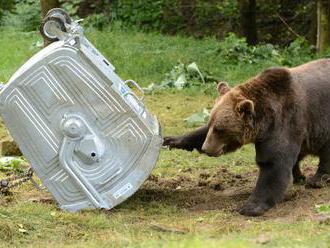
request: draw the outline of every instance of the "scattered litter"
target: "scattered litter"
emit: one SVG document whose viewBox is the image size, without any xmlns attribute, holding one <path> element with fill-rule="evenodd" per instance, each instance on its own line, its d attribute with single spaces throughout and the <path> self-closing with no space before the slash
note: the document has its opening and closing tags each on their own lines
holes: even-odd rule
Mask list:
<svg viewBox="0 0 330 248">
<path fill-rule="evenodd" d="M 21 233 L 26 234 L 29 232 L 24 228 L 23 224 L 18 224 L 19 229 L 17 230 Z"/>
</svg>

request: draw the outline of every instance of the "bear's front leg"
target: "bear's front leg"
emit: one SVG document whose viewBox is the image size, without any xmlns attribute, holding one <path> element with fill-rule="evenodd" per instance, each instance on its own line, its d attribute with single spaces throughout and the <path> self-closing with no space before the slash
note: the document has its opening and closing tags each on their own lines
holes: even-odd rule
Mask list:
<svg viewBox="0 0 330 248">
<path fill-rule="evenodd" d="M 264 164 L 260 164 L 260 171 L 256 187 L 254 191 L 248 200 L 240 210 L 240 214 L 250 216 L 260 216 L 277 203 L 283 199 L 286 190 L 289 183 L 292 178 L 292 167 L 283 164 L 273 163 L 268 163 Z"/>
<path fill-rule="evenodd" d="M 280 153 L 274 146 L 275 149 L 266 149 L 270 146 L 265 145 L 257 146 L 256 144 L 257 162 L 260 169 L 256 187 L 254 191 L 248 200 L 240 210 L 239 212 L 243 215 L 252 216 L 259 216 L 266 212 L 269 209 L 282 200 L 286 191 L 287 187 L 292 180 L 292 170 L 297 159 L 298 149 L 291 147 L 282 148 Z"/>
<path fill-rule="evenodd" d="M 163 146 L 167 146 L 171 149 L 173 148 L 186 150 L 188 151 L 192 151 L 193 149 L 197 149 L 200 153 L 203 144 L 206 138 L 208 131 L 208 125 L 205 125 L 187 134 L 180 136 L 169 136 L 164 138 Z"/>
</svg>

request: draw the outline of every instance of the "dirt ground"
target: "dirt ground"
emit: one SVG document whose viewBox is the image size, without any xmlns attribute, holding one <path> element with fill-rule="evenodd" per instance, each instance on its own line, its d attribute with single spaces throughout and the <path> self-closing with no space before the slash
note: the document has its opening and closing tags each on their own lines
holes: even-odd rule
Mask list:
<svg viewBox="0 0 330 248">
<path fill-rule="evenodd" d="M 226 212 L 233 213 L 237 211 L 249 197 L 255 185 L 258 173 L 257 168 L 251 172 L 236 174 L 223 168 L 217 169 L 204 169 L 188 168 L 186 169 L 180 169 L 177 174 L 170 177 L 165 177 L 157 175 L 151 175 L 141 188 L 127 202 L 133 203 L 137 201 L 146 207 L 150 202 L 159 203 L 163 205 L 173 206 L 191 212 L 200 212 L 214 210 L 220 210 Z M 318 189 L 305 188 L 304 183 L 292 185 L 286 194 L 285 199 L 274 208 L 269 211 L 259 219 L 283 219 L 292 222 L 307 217 L 312 218 L 317 216 L 317 213 L 313 210 L 316 205 L 330 202 L 330 186 Z M 4 206 L 11 203 L 13 199 L 50 204 L 55 205 L 55 202 L 47 192 L 41 192 L 33 188 L 28 192 L 20 190 L 0 198 L 1 205 Z M 312 175 L 315 168 L 307 166 L 304 170 L 305 175 Z"/>
<path fill-rule="evenodd" d="M 156 201 L 188 210 L 189 211 L 196 211 L 219 210 L 230 212 L 237 211 L 243 204 L 247 200 L 255 185 L 258 173 L 257 168 L 252 172 L 241 174 L 235 174 L 225 169 L 214 170 L 208 169 L 189 169 L 184 169 L 179 171 L 180 173 L 172 178 L 165 178 L 153 175 L 148 179 L 144 185 L 132 198 L 133 201 L 138 199 L 146 204 L 151 201 Z M 285 199 L 273 209 L 267 212 L 264 216 L 260 217 L 265 219 L 272 218 L 286 219 L 289 221 L 294 221 L 306 217 L 312 217 L 317 215 L 313 210 L 315 205 L 330 202 L 330 186 L 319 189 L 306 189 L 304 183 L 299 183 L 291 186 L 286 195 Z M 312 175 L 315 168 L 311 167 L 307 167 L 303 169 L 305 175 Z"/>
</svg>

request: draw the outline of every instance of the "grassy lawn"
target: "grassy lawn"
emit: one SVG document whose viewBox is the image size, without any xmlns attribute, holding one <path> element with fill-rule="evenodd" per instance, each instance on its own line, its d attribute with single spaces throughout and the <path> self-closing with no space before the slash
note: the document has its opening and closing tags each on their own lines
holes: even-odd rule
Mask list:
<svg viewBox="0 0 330 248">
<path fill-rule="evenodd" d="M 330 247 L 330 223 L 321 221 L 314 205 L 330 203 L 330 188 L 318 189 L 305 189 L 303 185 L 295 185 L 290 189 L 284 202 L 261 217 L 251 218 L 240 216 L 236 211 L 248 197 L 255 183 L 257 171 L 254 160 L 254 147 L 246 146 L 237 152 L 217 158 L 211 158 L 196 152 L 191 153 L 177 150 L 162 150 L 159 160 L 151 176 L 134 196 L 111 211 L 92 210 L 75 213 L 67 213 L 59 210 L 46 192 L 40 193 L 29 183 L 13 191 L 12 195 L 0 196 L 0 247 L 173 247 Z M 255 74 L 271 64 L 237 66 L 225 65 L 215 52 L 218 44 L 214 39 L 198 40 L 180 37 L 167 37 L 156 34 L 145 34 L 133 31 L 88 31 L 87 36 L 109 59 L 117 68 L 118 74 L 123 78 L 133 78 L 145 86 L 153 82 L 160 82 L 166 73 L 180 60 L 185 63 L 196 61 L 200 67 L 228 81 L 233 85 Z M 146 103 L 150 111 L 157 115 L 162 125 L 164 135 L 180 134 L 190 130 L 184 121 L 191 114 L 213 104 L 213 97 L 204 94 L 201 88 L 181 91 L 163 91 L 146 97 Z M 2 30 L 0 34 L 1 57 L 0 64 L 0 81 L 7 81 L 20 65 L 41 48 L 35 46 L 40 39 L 37 33 L 20 33 Z M 314 172 L 317 161 L 311 157 L 303 161 L 304 174 L 308 175 Z"/>
</svg>

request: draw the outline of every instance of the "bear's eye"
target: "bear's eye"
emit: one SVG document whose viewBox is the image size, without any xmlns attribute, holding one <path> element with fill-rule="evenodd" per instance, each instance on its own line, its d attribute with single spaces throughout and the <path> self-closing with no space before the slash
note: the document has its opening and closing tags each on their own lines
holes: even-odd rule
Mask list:
<svg viewBox="0 0 330 248">
<path fill-rule="evenodd" d="M 220 135 L 225 133 L 225 130 L 223 128 L 219 127 L 215 127 L 214 130 L 216 133 Z"/>
</svg>

